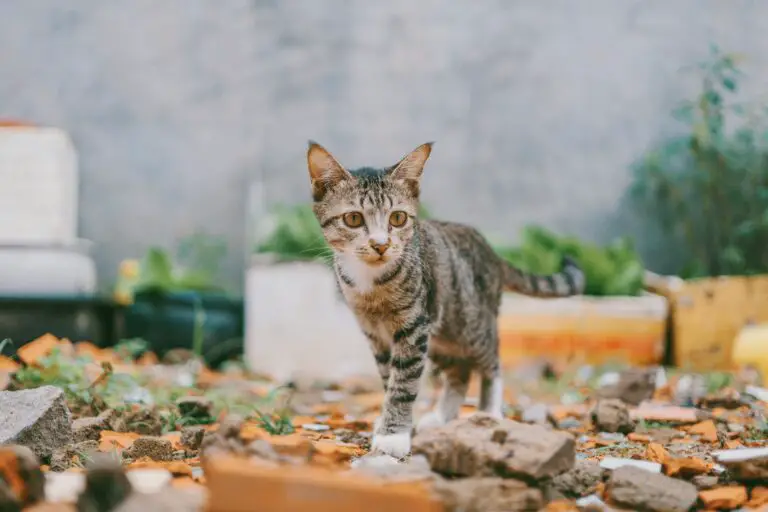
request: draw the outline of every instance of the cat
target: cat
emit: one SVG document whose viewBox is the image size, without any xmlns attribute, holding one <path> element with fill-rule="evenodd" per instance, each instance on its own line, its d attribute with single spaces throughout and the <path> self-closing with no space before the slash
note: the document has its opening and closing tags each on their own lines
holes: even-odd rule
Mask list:
<svg viewBox="0 0 768 512">
<path fill-rule="evenodd" d="M 441 391 L 434 409 L 419 420 L 416 431 L 442 425 L 456 418 L 464 400 L 472 370 L 481 376 L 480 410 L 499 418 L 503 413 L 503 385 L 499 366 L 497 318 L 503 289 L 537 297 L 563 297 L 584 293 L 585 275 L 572 259 L 565 257 L 561 272 L 546 276 L 528 274 L 501 259 L 477 230 L 463 224 L 418 218 L 421 176 L 434 144 L 423 143 L 391 167 L 380 169 L 366 167 L 347 171 L 324 147 L 310 140 L 307 158 L 314 212 L 333 255 L 333 267 L 339 288 L 370 344 L 386 393 L 381 412 L 374 426 L 371 453 L 384 454 L 400 459 L 410 453 L 414 406 L 427 359 L 442 375 Z"/>
</svg>

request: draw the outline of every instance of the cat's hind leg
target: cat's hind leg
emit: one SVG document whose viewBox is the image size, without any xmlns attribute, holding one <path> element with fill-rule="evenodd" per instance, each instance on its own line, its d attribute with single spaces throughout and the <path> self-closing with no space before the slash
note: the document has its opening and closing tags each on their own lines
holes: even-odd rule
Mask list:
<svg viewBox="0 0 768 512">
<path fill-rule="evenodd" d="M 442 385 L 437 402 L 433 410 L 422 417 L 418 423 L 417 428 L 417 432 L 443 425 L 456 418 L 465 399 L 471 374 L 469 366 L 465 364 L 458 364 L 460 365 L 441 367 Z"/>
</svg>

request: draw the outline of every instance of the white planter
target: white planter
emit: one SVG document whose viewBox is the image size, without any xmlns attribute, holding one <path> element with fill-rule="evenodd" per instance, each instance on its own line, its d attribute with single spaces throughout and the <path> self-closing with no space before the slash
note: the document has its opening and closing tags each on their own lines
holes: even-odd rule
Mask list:
<svg viewBox="0 0 768 512">
<path fill-rule="evenodd" d="M 370 348 L 353 315 L 338 292 L 332 271 L 323 264 L 312 262 L 272 263 L 256 261 L 247 268 L 245 290 L 245 361 L 252 371 L 268 375 L 280 382 L 294 378 L 327 379 L 342 379 L 355 376 L 377 376 L 378 372 Z"/>
<path fill-rule="evenodd" d="M 67 133 L 57 128 L 15 127 L 11 128 L 0 128 L 0 243 L 73 243 L 77 236 L 78 200 L 78 161 L 75 149 Z"/>
<path fill-rule="evenodd" d="M 96 270 L 94 262 L 90 255 L 90 243 L 84 240 L 65 245 L 22 245 L 10 246 L 0 244 L 0 294 L 25 296 L 32 295 L 92 295 L 96 290 Z"/>
</svg>

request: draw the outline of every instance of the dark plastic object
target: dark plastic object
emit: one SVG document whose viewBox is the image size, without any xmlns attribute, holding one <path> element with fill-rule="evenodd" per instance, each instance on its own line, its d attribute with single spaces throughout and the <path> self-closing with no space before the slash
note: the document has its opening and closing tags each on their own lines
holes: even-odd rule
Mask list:
<svg viewBox="0 0 768 512">
<path fill-rule="evenodd" d="M 202 325 L 203 337 L 203 356 L 210 365 L 216 366 L 243 353 L 243 300 L 233 299 L 222 294 L 189 292 L 166 293 L 153 291 L 148 291 L 135 294 L 133 304 L 122 311 L 121 339 L 141 338 L 149 342 L 151 349 L 161 356 L 171 349 L 178 348 L 193 349 L 196 307 L 202 307 L 205 317 Z"/>
<path fill-rule="evenodd" d="M 18 348 L 44 334 L 50 333 L 60 338 L 67 338 L 73 341 L 87 340 L 102 346 L 111 344 L 114 340 L 113 321 L 114 307 L 110 301 L 102 298 L 77 296 L 0 296 L 0 341 L 8 337 L 13 341 L 13 345 L 6 346 L 3 353 L 7 355 L 12 354 Z"/>
</svg>

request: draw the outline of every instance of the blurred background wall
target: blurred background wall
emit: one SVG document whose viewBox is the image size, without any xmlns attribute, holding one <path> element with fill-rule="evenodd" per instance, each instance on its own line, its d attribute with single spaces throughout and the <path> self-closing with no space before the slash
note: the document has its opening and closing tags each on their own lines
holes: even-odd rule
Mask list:
<svg viewBox="0 0 768 512">
<path fill-rule="evenodd" d="M 530 221 L 600 242 L 625 233 L 635 235 L 649 266 L 661 272 L 675 265 L 675 255 L 661 250 L 660 239 L 628 205 L 624 195 L 631 180 L 630 164 L 658 138 L 677 129 L 668 114 L 678 101 L 692 95 L 698 79 L 680 73 L 681 67 L 705 58 L 711 41 L 749 56 L 750 84 L 764 85 L 768 76 L 768 2 L 760 0 L 514 1 L 395 0 L 384 2 L 341 0 L 207 0 L 133 0 L 129 2 L 34 0 L 0 1 L 0 111 L 3 115 L 62 127 L 71 133 L 81 157 L 80 235 L 98 243 L 95 252 L 101 282 L 110 283 L 122 258 L 140 256 L 151 243 L 167 246 L 199 229 L 227 240 L 226 279 L 238 288 L 243 271 L 246 183 L 262 176 L 271 203 L 307 201 L 308 187 L 304 158 L 307 138 L 321 142 L 347 166 L 391 164 L 424 140 L 438 141 L 425 177 L 424 198 L 435 216 L 466 222 L 514 241 L 520 228 Z"/>
</svg>

